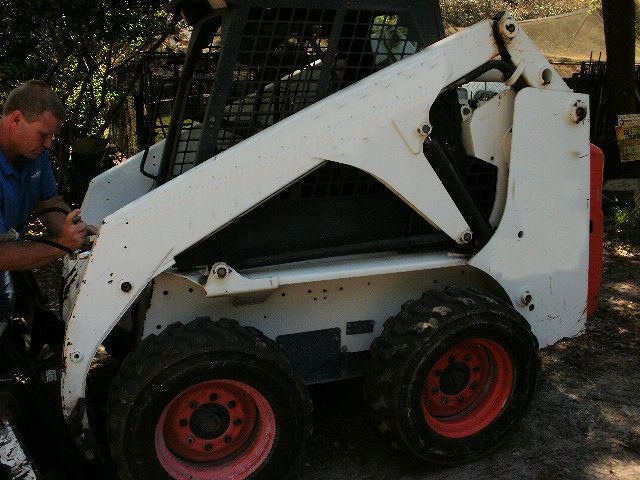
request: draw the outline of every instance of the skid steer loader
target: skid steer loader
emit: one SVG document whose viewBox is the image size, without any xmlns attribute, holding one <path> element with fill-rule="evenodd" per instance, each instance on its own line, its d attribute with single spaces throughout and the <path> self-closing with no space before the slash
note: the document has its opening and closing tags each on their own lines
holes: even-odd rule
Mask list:
<svg viewBox="0 0 640 480">
<path fill-rule="evenodd" d="M 450 465 L 475 459 L 497 448 L 526 412 L 535 392 L 540 365 L 537 349 L 581 332 L 597 301 L 602 255 L 602 223 L 599 192 L 603 155 L 589 144 L 588 97 L 572 92 L 516 22 L 506 12 L 445 39 L 438 2 L 332 1 L 184 0 L 173 3 L 193 29 L 187 54 L 177 82 L 158 82 L 150 148 L 92 180 L 82 206 L 83 220 L 101 226 L 92 249 L 65 259 L 64 313 L 66 323 L 61 388 L 63 414 L 81 449 L 92 450 L 85 381 L 99 345 L 124 358 L 109 392 L 106 423 L 111 454 L 122 479 L 281 479 L 299 456 L 311 429 L 311 402 L 305 385 L 364 375 L 373 420 L 393 443 L 432 463 Z"/>
</svg>

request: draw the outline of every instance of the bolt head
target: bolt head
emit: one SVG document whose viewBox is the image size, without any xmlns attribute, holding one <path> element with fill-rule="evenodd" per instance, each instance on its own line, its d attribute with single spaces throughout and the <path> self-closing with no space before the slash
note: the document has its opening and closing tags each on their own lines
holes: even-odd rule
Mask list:
<svg viewBox="0 0 640 480">
<path fill-rule="evenodd" d="M 218 395 L 216 393 L 212 393 L 209 398 L 210 401 L 213 402 L 217 401 L 218 399 Z"/>
<path fill-rule="evenodd" d="M 510 16 L 505 16 L 499 23 L 499 27 L 500 33 L 504 40 L 508 42 L 515 38 L 517 36 L 519 27 L 514 18 Z"/>
<path fill-rule="evenodd" d="M 440 392 L 438 391 L 440 391 L 438 387 L 433 387 L 432 390 L 432 394 L 436 394 Z"/>
<path fill-rule="evenodd" d="M 213 449 L 213 445 L 210 443 L 206 443 L 204 447 L 206 451 L 211 451 Z"/>
<path fill-rule="evenodd" d="M 470 231 L 465 231 L 460 235 L 460 239 L 462 243 L 469 243 L 472 241 L 473 237 L 473 233 Z"/>
<path fill-rule="evenodd" d="M 457 397 L 457 401 L 460 403 L 464 403 L 465 399 L 463 395 Z"/>
<path fill-rule="evenodd" d="M 228 444 L 230 444 L 232 441 L 232 437 L 228 435 L 224 437 L 224 442 Z"/>
<path fill-rule="evenodd" d="M 198 403 L 194 400 L 193 400 L 189 402 L 189 406 L 191 409 L 195 409 L 197 407 Z"/>
<path fill-rule="evenodd" d="M 188 424 L 188 420 L 186 419 L 182 419 L 179 421 L 179 425 L 182 427 L 186 427 Z"/>
<path fill-rule="evenodd" d="M 188 437 L 186 441 L 188 442 L 186 443 L 190 445 L 193 444 L 194 440 L 193 437 Z"/>
<path fill-rule="evenodd" d="M 236 402 L 233 400 L 232 400 L 227 403 L 228 408 L 232 409 L 236 407 Z"/>
<path fill-rule="evenodd" d="M 448 398 L 444 397 L 446 398 L 443 398 L 441 402 L 443 405 L 447 405 L 449 402 Z"/>
<path fill-rule="evenodd" d="M 242 424 L 242 420 L 240 419 L 235 419 L 237 420 L 233 420 L 235 421 L 233 422 L 235 426 L 240 426 Z"/>
<path fill-rule="evenodd" d="M 218 267 L 216 270 L 216 275 L 220 278 L 224 278 L 227 276 L 228 272 L 226 268 L 224 267 Z"/>
<path fill-rule="evenodd" d="M 587 118 L 588 112 L 588 108 L 585 102 L 578 100 L 572 106 L 570 114 L 571 119 L 577 124 L 581 123 Z"/>
</svg>

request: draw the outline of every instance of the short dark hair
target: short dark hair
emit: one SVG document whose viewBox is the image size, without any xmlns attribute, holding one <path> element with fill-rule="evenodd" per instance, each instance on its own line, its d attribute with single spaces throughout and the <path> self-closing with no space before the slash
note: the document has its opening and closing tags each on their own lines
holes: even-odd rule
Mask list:
<svg viewBox="0 0 640 480">
<path fill-rule="evenodd" d="M 29 80 L 12 90 L 9 94 L 4 104 L 2 111 L 3 115 L 7 115 L 14 111 L 19 110 L 24 114 L 28 121 L 32 121 L 37 117 L 47 111 L 61 121 L 65 120 L 65 110 L 64 105 L 60 99 L 46 83 L 38 80 Z"/>
</svg>

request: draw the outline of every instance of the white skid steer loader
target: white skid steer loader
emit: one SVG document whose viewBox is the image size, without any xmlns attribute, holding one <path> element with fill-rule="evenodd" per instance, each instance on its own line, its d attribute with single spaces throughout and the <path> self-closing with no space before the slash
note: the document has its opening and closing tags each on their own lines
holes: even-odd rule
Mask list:
<svg viewBox="0 0 640 480">
<path fill-rule="evenodd" d="M 540 367 L 537 349 L 582 332 L 597 300 L 601 263 L 602 221 L 598 190 L 604 158 L 589 142 L 588 97 L 572 92 L 512 17 L 504 13 L 444 39 L 439 3 L 393 1 L 191 1 L 174 3 L 193 28 L 186 58 L 168 99 L 158 96 L 150 148 L 92 180 L 82 207 L 84 221 L 101 226 L 92 250 L 65 259 L 64 315 L 66 330 L 61 384 L 63 415 L 81 447 L 90 449 L 85 381 L 100 344 L 124 359 L 110 388 L 106 420 L 109 445 L 121 479 L 277 479 L 286 475 L 311 431 L 311 402 L 305 385 L 363 375 L 374 421 L 395 443 L 431 463 L 450 465 L 475 459 L 495 449 L 530 407 Z"/>
</svg>

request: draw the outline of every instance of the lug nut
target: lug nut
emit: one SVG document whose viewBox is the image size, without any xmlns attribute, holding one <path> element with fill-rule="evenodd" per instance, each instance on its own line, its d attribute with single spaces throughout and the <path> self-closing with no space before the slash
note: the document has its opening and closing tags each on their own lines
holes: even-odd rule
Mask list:
<svg viewBox="0 0 640 480">
<path fill-rule="evenodd" d="M 469 230 L 462 232 L 462 234 L 460 235 L 460 239 L 462 243 L 469 243 L 471 242 L 473 238 L 473 233 L 470 231 Z"/>
<path fill-rule="evenodd" d="M 206 451 L 211 451 L 213 449 L 213 445 L 210 443 L 206 443 L 204 447 Z"/>
<path fill-rule="evenodd" d="M 432 390 L 432 394 L 436 394 L 440 391 L 438 387 L 433 387 Z"/>
<path fill-rule="evenodd" d="M 193 437 L 188 437 L 186 441 L 188 442 L 186 443 L 190 445 L 193 444 L 194 440 Z"/>
<path fill-rule="evenodd" d="M 224 437 L 224 442 L 228 444 L 230 444 L 232 441 L 232 437 L 228 435 Z"/>
<path fill-rule="evenodd" d="M 471 384 L 471 388 L 475 390 L 478 388 L 478 384 L 474 382 L 474 383 Z"/>
<path fill-rule="evenodd" d="M 236 404 L 236 402 L 232 400 L 230 401 L 229 401 L 227 405 L 229 409 L 235 408 Z"/>
<path fill-rule="evenodd" d="M 187 419 L 182 419 L 179 421 L 179 425 L 182 427 L 186 427 L 188 424 L 188 423 Z"/>
<path fill-rule="evenodd" d="M 235 426 L 238 426 L 242 424 L 242 420 L 240 419 L 235 419 L 237 420 L 233 420 L 235 421 L 233 422 Z"/>
<path fill-rule="evenodd" d="M 459 396 L 458 395 L 457 400 L 459 403 L 463 403 L 465 400 L 464 396 Z"/>
<path fill-rule="evenodd" d="M 480 368 L 481 367 L 477 366 L 473 368 L 473 372 L 478 373 L 480 372 Z"/>
<path fill-rule="evenodd" d="M 218 397 L 218 395 L 214 393 L 212 393 L 209 398 L 211 402 L 212 401 L 213 402 L 217 401 Z"/>
<path fill-rule="evenodd" d="M 443 405 L 447 405 L 449 401 L 448 398 L 447 399 L 446 397 L 442 399 L 442 403 Z"/>
<path fill-rule="evenodd" d="M 193 400 L 189 402 L 189 406 L 191 409 L 195 409 L 197 407 L 198 403 L 194 400 Z"/>
</svg>

